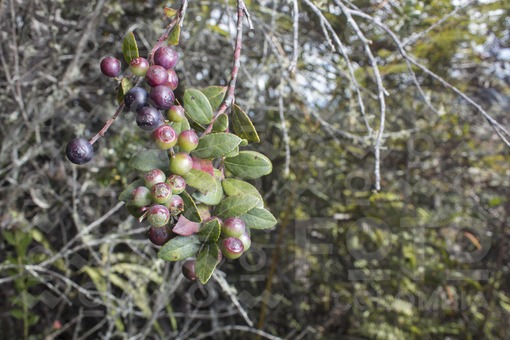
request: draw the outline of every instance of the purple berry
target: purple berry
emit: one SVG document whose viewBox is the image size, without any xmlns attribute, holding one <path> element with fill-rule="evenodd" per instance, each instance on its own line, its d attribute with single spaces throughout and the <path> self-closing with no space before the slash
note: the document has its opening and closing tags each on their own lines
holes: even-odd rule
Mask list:
<svg viewBox="0 0 510 340">
<path fill-rule="evenodd" d="M 124 102 L 126 106 L 130 111 L 135 112 L 142 107 L 147 105 L 148 101 L 148 93 L 144 88 L 136 86 L 130 89 L 126 94 L 124 98 Z"/>
<path fill-rule="evenodd" d="M 170 218 L 170 213 L 168 209 L 164 206 L 162 205 L 154 205 L 149 208 L 149 209 L 147 213 L 147 218 L 150 224 L 153 226 L 157 227 L 161 227 L 165 225 L 169 222 Z"/>
<path fill-rule="evenodd" d="M 163 46 L 159 48 L 158 49 L 154 54 L 154 63 L 163 67 L 166 69 L 170 69 L 174 67 L 177 63 L 178 59 L 178 54 L 171 48 L 167 46 Z"/>
<path fill-rule="evenodd" d="M 145 79 L 148 85 L 152 87 L 165 84 L 168 82 L 168 75 L 167 71 L 164 67 L 157 65 L 152 65 L 147 71 L 145 77 Z"/>
<path fill-rule="evenodd" d="M 153 186 L 158 183 L 165 182 L 166 177 L 163 171 L 159 169 L 152 169 L 144 174 L 145 185 L 148 189 L 152 189 Z"/>
<path fill-rule="evenodd" d="M 181 132 L 178 138 L 178 143 L 181 150 L 186 152 L 190 152 L 196 149 L 199 143 L 199 139 L 198 136 L 194 130 L 186 130 Z"/>
<path fill-rule="evenodd" d="M 174 174 L 182 176 L 186 175 L 192 169 L 193 163 L 192 159 L 187 153 L 183 153 L 181 152 L 174 155 L 170 158 L 170 171 Z"/>
<path fill-rule="evenodd" d="M 232 218 L 227 218 L 224 222 L 222 226 L 222 234 L 225 236 L 230 237 L 234 237 L 238 238 L 246 232 L 246 227 L 244 221 L 237 217 L 230 217 Z"/>
<path fill-rule="evenodd" d="M 94 151 L 92 146 L 89 141 L 83 138 L 75 138 L 68 143 L 66 147 L 66 155 L 69 160 L 70 161 L 75 164 L 83 164 L 88 162 L 92 159 L 94 155 Z"/>
<path fill-rule="evenodd" d="M 100 63 L 100 67 L 103 74 L 109 77 L 117 77 L 121 72 L 121 64 L 120 60 L 119 60 L 114 57 L 109 56 L 102 59 Z"/>
<path fill-rule="evenodd" d="M 185 190 L 186 186 L 186 182 L 185 181 L 181 176 L 177 175 L 171 175 L 166 181 L 167 185 L 168 183 L 172 189 L 172 194 L 177 195 L 181 193 Z"/>
<path fill-rule="evenodd" d="M 159 85 L 154 87 L 151 91 L 149 96 L 151 103 L 155 107 L 160 110 L 164 110 L 169 109 L 172 105 L 174 101 L 175 97 L 173 91 L 169 86 L 163 85 Z"/>
<path fill-rule="evenodd" d="M 144 76 L 149 68 L 149 63 L 146 59 L 141 57 L 136 57 L 138 58 L 133 58 L 130 63 L 129 67 L 132 73 L 136 76 Z"/>
<path fill-rule="evenodd" d="M 185 120 L 186 119 L 185 114 L 184 108 L 182 106 L 176 105 L 172 105 L 167 112 L 167 116 L 170 121 L 175 122 L 181 122 Z"/>
<path fill-rule="evenodd" d="M 167 69 L 168 75 L 168 80 L 166 84 L 168 86 L 173 90 L 174 90 L 178 87 L 179 81 L 179 79 L 174 69 L 169 69 L 168 71 Z"/>
<path fill-rule="evenodd" d="M 184 276 L 185 277 L 189 280 L 194 281 L 197 279 L 195 268 L 196 261 L 194 259 L 190 259 L 185 261 L 182 266 L 182 272 Z"/>
<path fill-rule="evenodd" d="M 244 247 L 242 241 L 237 238 L 232 237 L 228 237 L 221 242 L 221 250 L 224 256 L 230 259 L 235 259 L 240 257 L 244 251 Z"/>
<path fill-rule="evenodd" d="M 175 236 L 171 230 L 168 226 L 159 227 L 151 226 L 148 233 L 150 242 L 154 244 L 154 245 L 161 246 L 163 245 Z"/>
<path fill-rule="evenodd" d="M 164 119 L 162 115 L 158 110 L 153 107 L 149 106 L 145 106 L 140 108 L 137 112 L 136 119 L 137 124 L 142 130 L 147 131 L 154 131 L 158 127 L 164 124 Z"/>
<path fill-rule="evenodd" d="M 150 193 L 153 201 L 160 204 L 163 204 L 170 200 L 172 196 L 172 190 L 170 186 L 166 183 L 164 182 L 159 182 L 161 183 L 156 183 L 151 189 Z"/>
<path fill-rule="evenodd" d="M 133 191 L 130 203 L 136 207 L 140 208 L 143 207 L 147 206 L 151 204 L 151 190 L 148 188 L 144 186 L 139 186 Z"/>
<path fill-rule="evenodd" d="M 171 126 L 167 125 L 160 125 L 157 129 L 153 131 L 152 136 L 155 143 L 158 148 L 162 150 L 167 150 L 173 147 L 177 142 L 177 137 L 175 131 Z"/>
</svg>

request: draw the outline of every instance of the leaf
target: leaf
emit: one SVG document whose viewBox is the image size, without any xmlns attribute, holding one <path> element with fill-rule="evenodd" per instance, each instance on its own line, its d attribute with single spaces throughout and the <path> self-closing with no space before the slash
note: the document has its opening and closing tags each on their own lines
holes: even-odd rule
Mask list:
<svg viewBox="0 0 510 340">
<path fill-rule="evenodd" d="M 216 244 L 209 244 L 205 245 L 198 255 L 196 259 L 195 270 L 198 278 L 202 284 L 207 283 L 219 262 L 218 260 L 219 252 L 220 250 Z"/>
<path fill-rule="evenodd" d="M 144 185 L 144 180 L 142 179 L 138 179 L 130 184 L 123 190 L 119 196 L 118 200 L 121 201 L 127 202 L 131 199 L 133 191 L 138 187 Z"/>
<path fill-rule="evenodd" d="M 128 32 L 124 38 L 124 39 L 122 47 L 122 51 L 127 64 L 130 64 L 131 60 L 135 58 L 139 57 L 138 47 L 136 41 L 135 37 L 133 32 Z"/>
<path fill-rule="evenodd" d="M 118 104 L 121 104 L 123 102 L 125 95 L 133 86 L 132 82 L 127 78 L 123 78 L 121 81 L 120 85 L 118 86 L 117 93 L 117 100 Z"/>
<path fill-rule="evenodd" d="M 247 228 L 252 229 L 272 229 L 277 223 L 276 219 L 268 210 L 259 208 L 254 208 L 239 217 L 245 222 Z"/>
<path fill-rule="evenodd" d="M 129 162 L 129 165 L 133 168 L 140 171 L 148 171 L 153 169 L 162 168 L 167 168 L 169 165 L 169 160 L 167 154 L 161 150 L 157 149 L 152 149 L 150 150 L 144 150 L 140 152 L 133 156 Z"/>
<path fill-rule="evenodd" d="M 239 155 L 239 146 L 237 146 L 237 147 L 227 154 L 224 156 L 227 158 L 231 157 L 235 157 L 235 156 Z"/>
<path fill-rule="evenodd" d="M 256 206 L 259 202 L 259 198 L 251 195 L 234 195 L 236 196 L 231 196 L 224 199 L 216 206 L 215 211 L 215 215 L 219 217 L 224 219 L 226 218 L 239 216 L 244 214 Z"/>
<path fill-rule="evenodd" d="M 208 134 L 200 138 L 197 148 L 191 153 L 195 156 L 201 158 L 212 159 L 224 156 L 236 148 L 240 143 L 242 139 L 231 133 L 214 133 L 212 134 Z"/>
<path fill-rule="evenodd" d="M 172 18 L 173 17 L 177 14 L 177 10 L 173 9 L 174 8 L 164 7 L 164 10 L 165 14 L 168 18 Z"/>
<path fill-rule="evenodd" d="M 260 139 L 253 124 L 248 116 L 239 106 L 234 104 L 232 113 L 231 118 L 232 124 L 232 128 L 236 135 L 251 142 L 257 143 L 260 142 Z"/>
<path fill-rule="evenodd" d="M 215 218 L 203 224 L 200 228 L 199 233 L 198 231 L 199 240 L 206 243 L 213 243 L 217 242 L 220 236 L 221 232 L 221 227 L 218 219 L 216 218 Z"/>
<path fill-rule="evenodd" d="M 226 114 L 220 114 L 216 119 L 213 125 L 212 131 L 215 132 L 222 132 L 227 130 L 229 122 L 228 117 Z"/>
<path fill-rule="evenodd" d="M 213 110 L 217 110 L 220 105 L 222 102 L 226 92 L 227 88 L 226 86 L 210 86 L 203 89 L 202 88 L 202 93 L 206 96 Z"/>
<path fill-rule="evenodd" d="M 186 112 L 193 121 L 199 124 L 206 125 L 212 122 L 213 115 L 213 111 L 208 99 L 203 93 L 198 90 L 194 89 L 189 89 L 185 91 L 184 98 L 184 107 Z"/>
<path fill-rule="evenodd" d="M 186 182 L 186 185 L 194 188 L 205 194 L 215 190 L 216 188 L 216 184 L 214 179 L 212 175 L 206 172 L 199 170 L 191 169 L 189 173 L 183 176 Z"/>
<path fill-rule="evenodd" d="M 190 130 L 190 125 L 188 120 L 186 119 L 181 122 L 174 122 L 172 123 L 172 127 L 175 131 L 177 136 L 183 131 Z"/>
<path fill-rule="evenodd" d="M 216 185 L 215 184 L 216 189 L 206 194 L 203 194 L 199 192 L 194 193 L 193 196 L 195 199 L 202 203 L 213 206 L 219 204 L 219 203 L 223 197 L 223 192 L 222 185 L 220 180 L 216 178 L 214 178 Z"/>
<path fill-rule="evenodd" d="M 199 223 L 188 220 L 183 214 L 181 214 L 177 222 L 173 228 L 172 229 L 173 232 L 179 235 L 186 236 L 188 236 L 194 234 L 198 232 L 200 228 L 200 224 Z"/>
<path fill-rule="evenodd" d="M 178 45 L 179 43 L 181 26 L 180 25 L 176 25 L 170 33 L 168 38 L 167 41 L 169 45 Z"/>
<path fill-rule="evenodd" d="M 214 175 L 214 168 L 211 160 L 206 159 L 202 159 L 192 156 L 193 165 L 192 166 L 193 169 L 200 170 L 205 172 L 211 175 Z"/>
<path fill-rule="evenodd" d="M 272 163 L 267 157 L 260 153 L 253 151 L 241 151 L 238 156 L 224 159 L 224 164 L 227 170 L 231 172 L 235 176 L 246 179 L 254 179 L 271 173 L 272 169 Z"/>
<path fill-rule="evenodd" d="M 202 220 L 199 213 L 196 205 L 194 201 L 190 195 L 185 191 L 179 195 L 182 197 L 184 204 L 184 210 L 182 214 L 183 215 L 189 220 L 195 222 L 202 222 Z"/>
<path fill-rule="evenodd" d="M 200 248 L 200 241 L 196 235 L 192 235 L 190 236 L 178 236 L 174 238 L 169 241 L 160 249 L 158 253 L 158 257 L 164 260 L 169 261 L 177 261 L 182 260 L 195 255 Z"/>
<path fill-rule="evenodd" d="M 256 187 L 249 183 L 241 180 L 232 178 L 228 178 L 223 181 L 222 184 L 223 189 L 226 195 L 230 196 L 241 195 L 251 195 L 256 197 L 260 200 L 256 207 L 263 208 L 264 204 L 263 199 Z"/>
</svg>

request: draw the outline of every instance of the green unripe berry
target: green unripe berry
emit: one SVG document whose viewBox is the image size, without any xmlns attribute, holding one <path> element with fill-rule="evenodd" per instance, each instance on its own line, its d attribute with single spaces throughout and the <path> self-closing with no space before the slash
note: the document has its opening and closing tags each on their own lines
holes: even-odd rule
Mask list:
<svg viewBox="0 0 510 340">
<path fill-rule="evenodd" d="M 191 157 L 186 153 L 180 152 L 173 155 L 170 159 L 170 171 L 174 174 L 182 176 L 186 175 L 192 169 L 193 163 Z"/>
<path fill-rule="evenodd" d="M 251 239 L 248 233 L 246 232 L 240 236 L 239 239 L 243 244 L 244 250 L 243 252 L 246 252 L 251 246 Z"/>
<path fill-rule="evenodd" d="M 152 137 L 157 147 L 162 150 L 167 150 L 173 147 L 177 142 L 177 137 L 175 131 L 171 126 L 167 125 L 162 125 L 152 132 Z"/>
<path fill-rule="evenodd" d="M 144 186 L 139 186 L 133 191 L 130 203 L 136 207 L 140 208 L 143 207 L 147 206 L 151 204 L 151 190 L 148 188 Z"/>
<path fill-rule="evenodd" d="M 141 57 L 137 57 L 132 59 L 129 66 L 130 71 L 136 76 L 145 76 L 146 73 L 149 68 L 149 63 L 146 59 Z"/>
<path fill-rule="evenodd" d="M 170 121 L 175 122 L 181 122 L 185 120 L 186 119 L 185 115 L 185 111 L 183 107 L 178 105 L 173 105 L 168 109 L 167 113 L 167 116 Z"/>
<path fill-rule="evenodd" d="M 152 226 L 159 227 L 161 227 L 165 225 L 169 222 L 170 218 L 170 213 L 168 209 L 164 206 L 162 205 L 155 205 L 150 207 L 147 214 L 147 218 L 149 222 Z"/>
<path fill-rule="evenodd" d="M 163 171 L 159 169 L 154 169 L 149 171 L 144 175 L 145 185 L 147 188 L 152 189 L 152 188 L 156 183 L 165 182 L 166 178 L 166 177 Z"/>
<path fill-rule="evenodd" d="M 227 237 L 233 237 L 238 238 L 246 232 L 246 227 L 244 221 L 237 217 L 230 217 L 232 218 L 227 218 L 224 222 L 221 229 L 222 230 L 222 234 Z"/>
<path fill-rule="evenodd" d="M 151 192 L 151 196 L 153 201 L 160 204 L 166 203 L 172 196 L 172 190 L 170 186 L 166 183 L 164 182 L 159 182 L 161 183 L 157 183 L 152 187 Z"/>
<path fill-rule="evenodd" d="M 184 202 L 182 198 L 178 195 L 174 195 L 169 198 L 169 199 L 165 204 L 165 206 L 169 209 L 170 213 L 172 216 L 176 216 L 183 212 L 184 210 Z"/>
<path fill-rule="evenodd" d="M 199 143 L 199 139 L 195 131 L 193 130 L 186 130 L 181 132 L 178 138 L 178 144 L 181 150 L 186 152 L 190 152 L 196 149 Z"/>
<path fill-rule="evenodd" d="M 172 190 L 172 194 L 177 195 L 181 193 L 185 190 L 186 186 L 186 182 L 181 176 L 177 175 L 172 175 L 167 178 L 166 182 L 170 187 Z"/>
<path fill-rule="evenodd" d="M 240 257 L 244 251 L 244 247 L 242 241 L 237 238 L 231 237 L 229 237 L 224 239 L 221 243 L 221 250 L 224 256 L 230 259 L 236 259 Z"/>
</svg>

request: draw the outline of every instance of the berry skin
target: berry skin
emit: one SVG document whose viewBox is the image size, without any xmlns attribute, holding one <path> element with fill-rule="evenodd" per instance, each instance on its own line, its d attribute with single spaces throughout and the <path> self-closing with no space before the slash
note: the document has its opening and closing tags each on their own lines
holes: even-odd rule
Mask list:
<svg viewBox="0 0 510 340">
<path fill-rule="evenodd" d="M 153 131 L 152 136 L 155 143 L 158 148 L 162 150 L 167 150 L 173 147 L 177 143 L 177 139 L 175 131 L 171 126 L 167 125 L 160 125 L 157 129 Z"/>
<path fill-rule="evenodd" d="M 153 169 L 145 173 L 144 178 L 145 182 L 145 186 L 151 190 L 153 186 L 158 183 L 165 182 L 166 177 L 163 171 L 159 169 Z"/>
<path fill-rule="evenodd" d="M 248 233 L 246 232 L 240 236 L 239 239 L 243 244 L 244 250 L 245 253 L 251 246 L 251 239 Z"/>
<path fill-rule="evenodd" d="M 195 268 L 196 261 L 194 259 L 190 259 L 185 261 L 182 266 L 182 272 L 184 276 L 185 277 L 189 280 L 194 281 L 197 279 Z"/>
<path fill-rule="evenodd" d="M 150 193 L 153 201 L 160 204 L 163 204 L 170 200 L 172 196 L 172 190 L 170 186 L 166 183 L 164 182 L 159 182 L 161 183 L 157 183 L 151 188 Z"/>
<path fill-rule="evenodd" d="M 184 108 L 182 106 L 176 105 L 172 105 L 167 112 L 167 116 L 170 121 L 175 122 L 181 122 L 185 120 L 186 119 L 185 114 Z"/>
<path fill-rule="evenodd" d="M 167 46 L 163 46 L 159 48 L 158 49 L 154 54 L 154 63 L 163 67 L 166 69 L 170 69 L 174 67 L 177 63 L 178 59 L 178 54 L 171 48 Z"/>
<path fill-rule="evenodd" d="M 168 69 L 167 71 L 168 75 L 168 79 L 166 85 L 170 87 L 173 91 L 174 90 L 178 87 L 179 81 L 179 79 L 174 69 Z"/>
<path fill-rule="evenodd" d="M 141 57 L 137 57 L 132 59 L 129 66 L 130 71 L 136 76 L 144 76 L 149 68 L 149 63 L 146 59 Z"/>
<path fill-rule="evenodd" d="M 170 218 L 170 213 L 168 209 L 164 206 L 162 205 L 154 205 L 149 208 L 147 215 L 147 218 L 149 222 L 152 226 L 159 227 L 161 227 L 165 225 L 169 222 Z"/>
<path fill-rule="evenodd" d="M 225 236 L 230 237 L 234 237 L 238 238 L 246 232 L 246 227 L 244 221 L 237 217 L 230 217 L 232 218 L 227 218 L 224 222 L 222 226 L 222 234 Z"/>
<path fill-rule="evenodd" d="M 160 110 L 165 110 L 169 109 L 172 105 L 175 99 L 174 93 L 170 87 L 166 85 L 158 85 L 153 88 L 150 93 L 149 97 L 151 104 Z"/>
<path fill-rule="evenodd" d="M 69 160 L 70 161 L 75 164 L 83 164 L 88 162 L 92 159 L 94 155 L 94 151 L 92 146 L 89 141 L 83 138 L 75 138 L 68 143 L 66 147 L 66 155 Z"/>
<path fill-rule="evenodd" d="M 186 130 L 181 132 L 178 138 L 178 144 L 181 150 L 186 152 L 190 152 L 196 149 L 199 143 L 199 139 L 195 131 L 193 130 Z"/>
<path fill-rule="evenodd" d="M 151 226 L 148 233 L 150 242 L 154 244 L 154 245 L 161 246 L 163 245 L 171 239 L 172 239 L 174 235 L 169 226 L 157 227 Z"/>
<path fill-rule="evenodd" d="M 177 195 L 181 193 L 185 190 L 186 186 L 186 182 L 185 181 L 181 176 L 177 175 L 171 175 L 166 181 L 166 183 L 170 186 L 172 190 L 172 194 Z"/>
<path fill-rule="evenodd" d="M 142 130 L 147 131 L 154 131 L 158 127 L 164 124 L 164 118 L 158 110 L 153 107 L 149 106 L 145 106 L 140 108 L 137 112 L 136 119 L 137 124 Z"/>
<path fill-rule="evenodd" d="M 131 201 L 130 203 L 136 207 L 140 208 L 143 207 L 147 206 L 151 204 L 151 190 L 148 188 L 144 186 L 139 186 L 133 191 Z"/>
<path fill-rule="evenodd" d="M 178 195 L 173 195 L 165 204 L 165 206 L 169 209 L 170 213 L 172 216 L 176 216 L 180 214 L 180 213 L 184 211 L 184 203 L 182 198 Z"/>
<path fill-rule="evenodd" d="M 170 171 L 174 174 L 182 176 L 186 175 L 192 169 L 193 161 L 192 163 L 192 158 L 186 153 L 179 152 L 181 153 L 177 153 L 170 158 Z"/>
<path fill-rule="evenodd" d="M 145 77 L 145 79 L 148 85 L 152 87 L 165 84 L 168 82 L 168 75 L 167 71 L 164 67 L 157 65 L 152 65 L 147 71 Z"/>
<path fill-rule="evenodd" d="M 117 58 L 109 56 L 102 59 L 100 63 L 100 68 L 103 74 L 109 77 L 117 77 L 121 72 L 121 62 Z"/>
<path fill-rule="evenodd" d="M 148 105 L 148 93 L 144 88 L 136 86 L 130 89 L 126 94 L 124 98 L 124 102 L 126 106 L 131 112 L 135 112 L 144 106 Z"/>
<path fill-rule="evenodd" d="M 240 257 L 244 251 L 244 247 L 242 241 L 237 238 L 231 237 L 229 237 L 224 239 L 221 243 L 221 250 L 224 256 L 230 259 L 236 259 Z"/>
</svg>

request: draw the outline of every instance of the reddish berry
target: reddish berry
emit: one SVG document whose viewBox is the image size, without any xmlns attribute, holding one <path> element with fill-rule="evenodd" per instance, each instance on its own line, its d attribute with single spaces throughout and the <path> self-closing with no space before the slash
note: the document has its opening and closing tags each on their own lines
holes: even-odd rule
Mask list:
<svg viewBox="0 0 510 340">
<path fill-rule="evenodd" d="M 174 90 L 178 87 L 179 81 L 179 79 L 174 69 L 171 69 L 167 70 L 168 75 L 168 79 L 166 85 L 170 87 L 173 91 Z"/>
<path fill-rule="evenodd" d="M 103 74 L 109 77 L 117 77 L 121 72 L 121 64 L 120 60 L 119 60 L 114 57 L 109 56 L 102 59 L 100 65 L 101 70 Z M 167 77 L 168 79 L 168 74 Z"/>
<path fill-rule="evenodd" d="M 238 238 L 246 232 L 246 229 L 244 221 L 237 217 L 230 217 L 232 218 L 227 218 L 224 222 L 222 226 L 222 231 L 223 235 L 230 237 L 234 237 Z"/>
<path fill-rule="evenodd" d="M 167 71 L 164 67 L 157 65 L 152 65 L 147 71 L 145 77 L 145 79 L 148 85 L 152 87 L 165 84 L 168 82 L 168 75 Z"/>
<path fill-rule="evenodd" d="M 158 85 L 153 88 L 150 93 L 149 97 L 151 104 L 160 110 L 164 110 L 169 109 L 172 105 L 174 101 L 175 97 L 173 91 L 169 86 L 165 85 Z"/>
<path fill-rule="evenodd" d="M 196 261 L 194 259 L 190 259 L 185 261 L 182 266 L 182 272 L 185 277 L 189 280 L 194 281 L 197 279 L 195 268 Z"/>
<path fill-rule="evenodd" d="M 167 46 L 163 46 L 159 48 L 158 48 L 154 54 L 154 63 L 163 67 L 166 69 L 170 69 L 174 67 L 177 63 L 178 59 L 178 54 L 171 48 Z"/>
<path fill-rule="evenodd" d="M 152 226 L 160 227 L 165 225 L 169 222 L 170 218 L 170 213 L 169 211 L 165 206 L 161 205 L 154 205 L 149 208 L 147 215 L 147 218 L 149 222 Z"/>
<path fill-rule="evenodd" d="M 144 76 L 149 68 L 149 63 L 146 59 L 141 57 L 136 57 L 138 58 L 133 58 L 130 63 L 129 67 L 132 73 L 137 76 Z"/>
<path fill-rule="evenodd" d="M 170 186 L 166 183 L 165 182 L 161 182 L 155 184 L 150 191 L 151 193 L 152 200 L 157 203 L 162 204 L 166 203 L 172 196 L 172 190 Z"/>
<path fill-rule="evenodd" d="M 154 141 L 158 148 L 163 150 L 167 150 L 173 147 L 177 143 L 177 139 L 175 131 L 171 126 L 167 125 L 160 125 L 157 129 L 153 131 L 152 136 Z"/>
<path fill-rule="evenodd" d="M 157 183 L 165 182 L 166 177 L 163 171 L 159 169 L 154 169 L 145 173 L 144 178 L 145 182 L 145 186 L 150 189 Z"/>
<path fill-rule="evenodd" d="M 150 242 L 154 244 L 154 245 L 161 246 L 163 245 L 171 239 L 174 235 L 169 226 L 165 226 L 159 227 L 151 226 L 148 233 Z"/>
<path fill-rule="evenodd" d="M 239 258 L 242 254 L 244 250 L 244 247 L 242 241 L 237 238 L 232 237 L 228 237 L 221 242 L 221 250 L 224 256 L 230 259 L 234 259 Z"/>
</svg>

